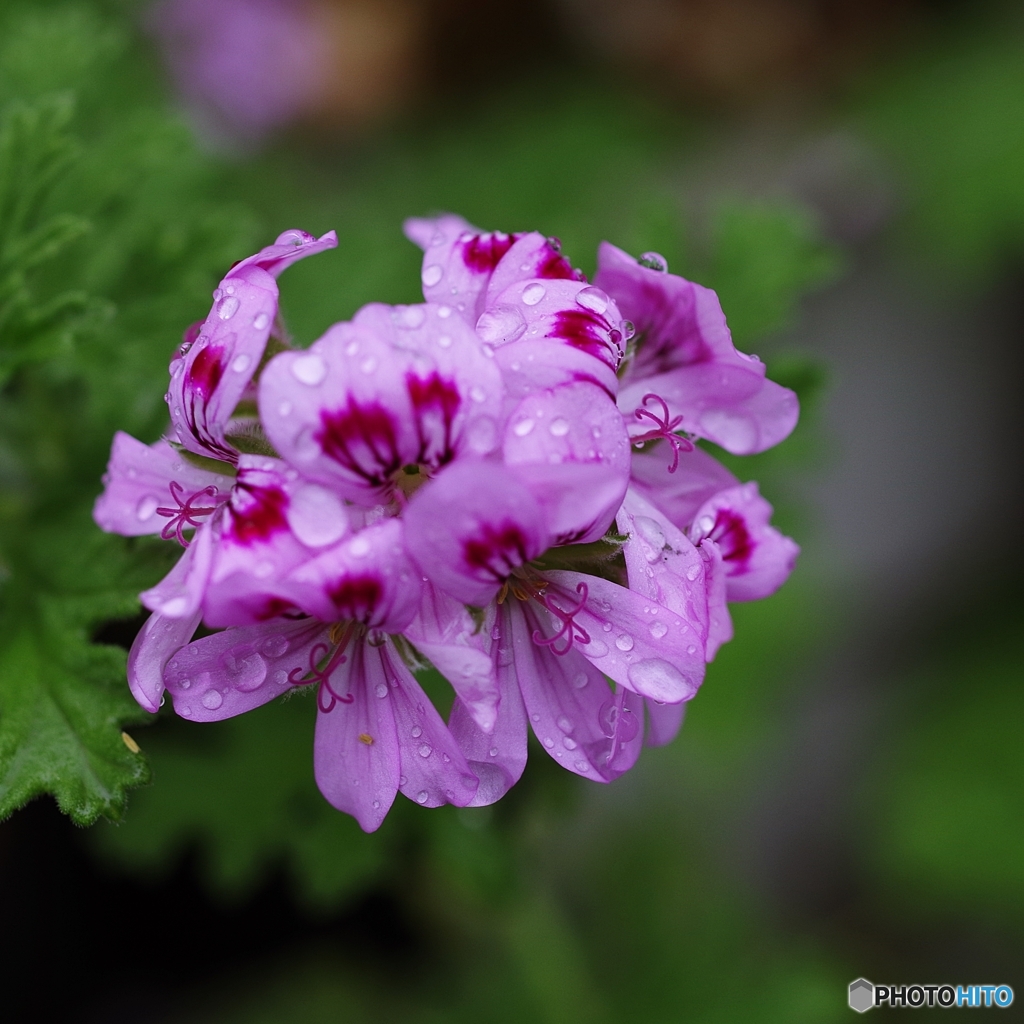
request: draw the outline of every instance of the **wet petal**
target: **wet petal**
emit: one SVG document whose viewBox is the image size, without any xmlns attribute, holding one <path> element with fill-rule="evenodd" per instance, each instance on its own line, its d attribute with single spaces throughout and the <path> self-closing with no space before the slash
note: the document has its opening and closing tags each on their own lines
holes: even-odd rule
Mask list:
<svg viewBox="0 0 1024 1024">
<path fill-rule="evenodd" d="M 678 465 L 675 473 L 670 473 L 671 457 L 661 450 L 667 446 L 659 444 L 641 454 L 634 453 L 631 465 L 631 486 L 658 508 L 679 529 L 687 529 L 700 506 L 715 494 L 738 483 L 737 479 L 715 458 L 698 447 L 689 452 L 680 451 Z"/>
<path fill-rule="evenodd" d="M 794 542 L 769 525 L 773 507 L 759 494 L 756 483 L 747 483 L 730 488 L 715 495 L 696 512 L 689 534 L 696 544 L 707 538 L 719 547 L 725 568 L 727 598 L 731 601 L 757 600 L 773 593 L 785 582 L 793 568 L 800 549 Z"/>
<path fill-rule="evenodd" d="M 463 603 L 483 607 L 493 598 L 513 570 L 541 554 L 549 546 L 551 538 L 541 506 L 514 474 L 500 464 L 466 460 L 448 467 L 414 496 L 405 514 L 407 547 L 412 558 L 434 585 Z"/>
<path fill-rule="evenodd" d="M 630 447 L 617 407 L 600 389 L 589 383 L 573 383 L 529 395 L 518 404 L 507 421 L 503 444 L 504 461 L 527 483 L 547 514 L 549 526 L 559 544 L 593 541 L 605 534 L 626 491 L 630 470 Z"/>
<path fill-rule="evenodd" d="M 515 283 L 534 279 L 547 280 L 561 279 L 586 282 L 582 272 L 573 268 L 570 263 L 553 244 L 551 240 L 536 232 L 531 232 L 519 237 L 500 260 L 488 284 L 484 302 L 485 310 L 497 302 L 500 294 Z"/>
<path fill-rule="evenodd" d="M 336 808 L 354 816 L 364 831 L 373 832 L 379 827 L 391 806 L 399 787 L 401 758 L 393 705 L 390 696 L 390 676 L 377 648 L 360 641 L 352 645 L 347 660 L 337 667 L 330 678 L 331 687 L 342 699 L 321 707 L 317 720 L 314 744 L 314 767 L 317 784 L 325 798 Z"/>
<path fill-rule="evenodd" d="M 699 553 L 704 562 L 708 613 L 708 635 L 706 645 L 706 661 L 713 661 L 720 647 L 733 638 L 733 625 L 727 602 L 727 575 L 721 552 L 717 544 L 710 540 L 705 539 L 700 542 Z"/>
<path fill-rule="evenodd" d="M 205 471 L 191 465 L 165 439 L 148 446 L 120 431 L 115 434 L 103 492 L 96 501 L 93 513 L 95 521 L 105 531 L 130 536 L 160 533 L 169 525 L 172 517 L 157 510 L 177 508 L 180 504 L 170 486 L 175 482 L 181 489 L 179 493 L 185 500 L 192 496 L 200 496 L 194 504 L 200 507 L 215 507 L 227 499 L 233 482 L 231 476 Z M 210 487 L 215 488 L 212 494 L 203 493 Z M 211 512 L 195 518 L 204 518 Z"/>
<path fill-rule="evenodd" d="M 215 533 L 219 533 L 219 521 L 206 521 L 197 531 L 191 543 L 174 567 L 163 580 L 154 587 L 140 594 L 140 600 L 145 607 L 168 618 L 192 618 L 198 611 L 205 592 L 211 568 L 215 541 Z"/>
<path fill-rule="evenodd" d="M 612 399 L 617 394 L 619 383 L 614 370 L 605 363 L 580 350 L 567 345 L 555 344 L 546 339 L 525 339 L 495 347 L 494 359 L 502 373 L 507 395 L 511 398 L 520 398 L 542 389 L 575 382 L 587 382 L 599 388 Z"/>
<path fill-rule="evenodd" d="M 429 584 L 424 584 L 422 598 L 416 617 L 402 632 L 450 683 L 460 699 L 465 709 L 484 733 L 489 735 L 494 729 L 498 712 L 499 694 L 497 678 L 491 652 L 491 625 L 475 621 L 464 605 Z"/>
<path fill-rule="evenodd" d="M 403 537 L 403 523 L 397 519 L 387 519 L 360 531 L 296 568 L 281 583 L 279 592 L 288 595 L 298 608 L 325 621 L 355 621 L 365 626 L 397 633 L 409 625 L 419 606 L 421 582 L 406 553 Z"/>
<path fill-rule="evenodd" d="M 156 613 L 150 616 L 134 640 L 128 656 L 127 673 L 130 690 L 137 701 L 145 710 L 156 714 L 160 706 L 165 688 L 163 677 L 164 668 L 169 659 L 181 648 L 188 644 L 201 619 L 201 613 L 197 612 L 187 618 L 167 618 Z"/>
<path fill-rule="evenodd" d="M 663 746 L 674 740 L 682 725 L 686 713 L 687 703 L 671 704 L 660 704 L 645 697 L 644 702 L 647 711 L 648 723 L 646 746 Z"/>
<path fill-rule="evenodd" d="M 561 656 L 534 641 L 534 632 L 543 631 L 546 624 L 533 605 L 513 601 L 503 621 L 511 631 L 516 673 L 530 725 L 545 751 L 568 770 L 597 781 L 611 781 L 633 766 L 642 744 L 643 722 L 642 699 L 624 689 L 613 693 L 599 669 L 574 649 Z"/>
<path fill-rule="evenodd" d="M 548 570 L 542 576 L 551 584 L 545 592 L 545 603 L 550 610 L 552 604 L 564 614 L 571 611 L 575 630 L 573 646 L 610 679 L 643 696 L 668 703 L 692 699 L 703 680 L 705 667 L 702 625 L 698 608 L 684 615 L 671 611 L 652 600 L 601 578 L 572 572 Z M 551 639 L 563 625 L 563 617 L 549 610 L 549 627 L 541 632 L 541 638 Z"/>
<path fill-rule="evenodd" d="M 258 625 L 232 628 L 199 639 L 181 648 L 168 661 L 163 674 L 163 681 L 171 695 L 178 715 L 191 721 L 220 721 L 254 709 L 291 690 L 308 674 L 314 648 L 319 644 L 326 654 L 327 629 L 322 622 L 306 619 L 297 621 L 280 619 Z"/>
</svg>

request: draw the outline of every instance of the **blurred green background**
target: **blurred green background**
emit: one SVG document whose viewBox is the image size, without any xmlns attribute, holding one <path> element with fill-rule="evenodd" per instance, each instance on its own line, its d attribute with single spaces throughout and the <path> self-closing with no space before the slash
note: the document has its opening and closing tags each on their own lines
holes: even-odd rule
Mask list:
<svg viewBox="0 0 1024 1024">
<path fill-rule="evenodd" d="M 362 71 L 335 79 L 265 134 L 210 120 L 168 72 L 147 6 L 122 0 L 7 0 L 0 17 L 0 815 L 0 934 L 4 1019 L 165 1022 L 475 1021 L 822 1022 L 846 1018 L 849 981 L 1024 984 L 1024 633 L 1020 592 L 1022 257 L 1024 253 L 1024 18 L 1018 4 L 598 2 L 329 4 L 334 58 Z M 762 355 L 772 377 L 800 391 L 804 414 L 794 435 L 771 453 L 726 461 L 776 505 L 776 522 L 805 549 L 792 580 L 771 600 L 734 608 L 737 638 L 718 655 L 677 739 L 607 788 L 566 775 L 537 747 L 518 787 L 494 809 L 426 811 L 401 799 L 379 832 L 369 837 L 320 798 L 312 777 L 313 702 L 300 696 L 219 725 L 193 725 L 164 713 L 143 728 L 123 685 L 124 650 L 139 624 L 135 594 L 160 576 L 171 556 L 161 545 L 99 536 L 89 517 L 115 428 L 154 441 L 165 427 L 166 360 L 227 266 L 290 227 L 339 232 L 339 249 L 297 265 L 281 279 L 284 317 L 300 345 L 368 301 L 416 302 L 420 254 L 400 236 L 404 217 L 451 209 L 484 228 L 545 231 L 589 274 L 599 240 L 666 255 L 671 269 L 717 288 L 739 347 Z M 144 752 L 138 759 L 119 740 L 127 724 Z"/>
</svg>

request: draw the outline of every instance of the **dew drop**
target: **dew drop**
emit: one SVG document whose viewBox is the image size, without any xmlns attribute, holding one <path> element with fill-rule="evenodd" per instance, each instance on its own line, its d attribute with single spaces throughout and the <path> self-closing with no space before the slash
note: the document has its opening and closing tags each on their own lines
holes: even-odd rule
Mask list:
<svg viewBox="0 0 1024 1024">
<path fill-rule="evenodd" d="M 600 289 L 592 286 L 588 286 L 580 291 L 576 296 L 576 300 L 577 304 L 598 314 L 602 314 L 606 311 L 609 301 L 607 294 Z"/>
<path fill-rule="evenodd" d="M 558 727 L 564 732 L 571 732 L 573 728 L 573 723 L 566 715 L 561 715 L 557 720 Z"/>
<path fill-rule="evenodd" d="M 327 370 L 325 363 L 320 356 L 314 353 L 296 357 L 291 363 L 291 371 L 294 377 L 302 383 L 312 387 L 318 385 L 324 380 Z"/>
<path fill-rule="evenodd" d="M 551 422 L 549 426 L 549 432 L 556 437 L 561 437 L 566 435 L 570 429 L 569 421 L 562 417 L 558 417 Z"/>
<path fill-rule="evenodd" d="M 380 682 L 375 685 L 375 693 L 378 698 L 385 698 L 388 693 L 388 689 L 385 683 Z"/>
<path fill-rule="evenodd" d="M 376 810 L 380 808 L 380 801 L 376 800 L 375 799 L 372 803 L 372 807 Z"/>
<path fill-rule="evenodd" d="M 283 669 L 277 669 L 273 674 L 271 678 L 271 683 L 275 686 L 282 686 L 289 682 L 289 674 L 287 670 Z"/>
<path fill-rule="evenodd" d="M 185 690 L 189 689 L 191 685 L 191 679 L 185 678 L 179 681 L 178 685 L 180 689 Z"/>
<path fill-rule="evenodd" d="M 608 646 L 598 639 L 593 638 L 588 645 L 585 645 L 584 650 L 587 657 L 592 658 L 600 658 L 608 654 Z"/>
<path fill-rule="evenodd" d="M 224 321 L 230 320 L 234 316 L 238 309 L 240 304 L 239 299 L 233 295 L 229 295 L 220 301 L 217 308 L 217 314 L 220 319 Z"/>
<path fill-rule="evenodd" d="M 589 682 L 589 678 L 585 672 L 579 672 L 572 680 L 574 688 L 579 689 L 585 688 Z"/>
<path fill-rule="evenodd" d="M 543 743 L 546 748 L 551 749 L 554 747 L 554 743 L 553 739 L 549 737 L 544 737 Z"/>
<path fill-rule="evenodd" d="M 580 760 L 580 761 L 575 762 L 575 767 L 578 772 L 582 773 L 586 773 L 590 770 L 590 765 L 585 761 Z"/>
<path fill-rule="evenodd" d="M 422 734 L 422 729 L 418 726 L 414 726 L 412 730 L 411 729 L 411 734 L 413 738 L 419 738 Z"/>
<path fill-rule="evenodd" d="M 649 630 L 651 634 L 655 639 L 659 639 L 665 636 L 668 631 L 668 627 L 664 622 L 656 621 L 650 625 Z"/>
<path fill-rule="evenodd" d="M 700 573 L 700 566 L 694 563 L 687 568 L 685 575 L 688 580 L 693 581 L 697 578 Z"/>
<path fill-rule="evenodd" d="M 634 643 L 633 638 L 626 634 L 622 634 L 617 637 L 615 644 L 620 651 L 626 652 L 632 650 Z"/>
<path fill-rule="evenodd" d="M 641 266 L 660 272 L 667 272 L 668 268 L 667 260 L 663 256 L 656 252 L 645 252 L 640 257 L 638 261 Z"/>
<path fill-rule="evenodd" d="M 438 308 L 437 313 L 439 318 L 443 319 L 447 319 L 451 315 L 452 311 L 450 306 L 443 305 Z"/>
<path fill-rule="evenodd" d="M 416 797 L 416 802 L 422 805 L 426 803 L 428 796 L 427 792 L 425 790 L 421 790 Z"/>
<path fill-rule="evenodd" d="M 540 715 L 538 714 L 533 714 L 531 717 L 532 721 L 536 723 L 540 721 Z"/>
<path fill-rule="evenodd" d="M 483 388 L 482 388 L 477 385 L 472 387 L 469 393 L 472 400 L 478 403 L 483 403 L 486 399 L 486 393 Z"/>
<path fill-rule="evenodd" d="M 446 349 L 451 347 L 453 340 L 450 335 L 442 335 L 437 338 L 437 343 L 441 348 Z"/>
<path fill-rule="evenodd" d="M 612 628 L 611 623 L 606 621 L 602 624 L 602 628 L 604 632 L 611 632 Z"/>
<path fill-rule="evenodd" d="M 223 704 L 223 698 L 220 692 L 214 689 L 206 691 L 202 699 L 202 703 L 204 707 L 210 710 L 216 710 Z"/>
<path fill-rule="evenodd" d="M 145 522 L 151 519 L 159 505 L 159 501 L 153 496 L 147 495 L 138 502 L 136 509 L 136 516 L 140 522 Z"/>
<path fill-rule="evenodd" d="M 489 756 L 493 758 L 498 756 L 499 751 L 497 747 L 492 747 L 489 751 Z"/>
<path fill-rule="evenodd" d="M 566 749 L 571 751 L 576 749 L 578 745 L 576 741 L 569 736 L 564 736 L 562 740 L 563 745 Z"/>
<path fill-rule="evenodd" d="M 280 403 L 278 409 L 279 415 L 286 418 L 291 412 L 293 407 L 291 402 L 285 400 Z"/>
<path fill-rule="evenodd" d="M 185 717 L 189 717 L 192 715 L 192 711 L 190 707 L 186 706 L 181 707 L 176 709 L 181 716 Z"/>
<path fill-rule="evenodd" d="M 663 659 L 654 658 L 641 660 L 628 668 L 627 676 L 638 692 L 655 700 L 675 702 L 682 696 L 691 696 L 694 688 L 687 678 L 674 666 Z"/>
<path fill-rule="evenodd" d="M 477 319 L 476 329 L 479 336 L 484 342 L 499 345 L 517 340 L 526 331 L 526 321 L 520 309 L 516 306 L 501 304 L 487 310 Z"/>
<path fill-rule="evenodd" d="M 268 315 L 264 312 L 260 312 L 253 320 L 253 327 L 257 330 L 262 331 L 268 326 L 270 319 Z"/>
<path fill-rule="evenodd" d="M 289 638 L 283 635 L 272 635 L 262 640 L 258 647 L 261 654 L 267 657 L 276 659 L 281 657 L 286 654 L 289 648 Z"/>
<path fill-rule="evenodd" d="M 697 647 L 693 644 L 687 646 L 687 654 L 693 655 L 697 653 Z"/>
<path fill-rule="evenodd" d="M 360 365 L 361 371 L 366 374 L 372 374 L 376 369 L 378 364 L 376 359 L 372 357 L 365 358 Z"/>
<path fill-rule="evenodd" d="M 622 320 L 622 328 L 624 340 L 628 341 L 634 337 L 636 333 L 636 329 L 634 323 L 629 320 Z"/>
<path fill-rule="evenodd" d="M 421 277 L 424 287 L 433 287 L 441 281 L 444 272 L 442 267 L 436 263 L 423 269 Z"/>
<path fill-rule="evenodd" d="M 542 285 L 538 283 L 532 283 L 525 288 L 522 294 L 522 300 L 525 305 L 530 306 L 535 306 L 543 299 L 546 294 L 546 288 Z"/>
<path fill-rule="evenodd" d="M 418 751 L 419 756 L 423 758 L 427 758 L 431 755 L 432 751 L 432 747 L 428 744 L 425 743 L 419 746 Z"/>
<path fill-rule="evenodd" d="M 426 314 L 421 306 L 408 306 L 398 315 L 396 321 L 399 327 L 406 329 L 415 329 L 420 327 L 424 322 Z"/>
<path fill-rule="evenodd" d="M 525 437 L 534 429 L 535 421 L 531 418 L 526 418 L 513 425 L 513 433 L 519 437 Z"/>
<path fill-rule="evenodd" d="M 234 372 L 241 373 L 245 372 L 249 367 L 251 363 L 251 359 L 248 355 L 243 353 L 237 356 L 233 361 L 231 365 L 231 368 Z"/>
</svg>

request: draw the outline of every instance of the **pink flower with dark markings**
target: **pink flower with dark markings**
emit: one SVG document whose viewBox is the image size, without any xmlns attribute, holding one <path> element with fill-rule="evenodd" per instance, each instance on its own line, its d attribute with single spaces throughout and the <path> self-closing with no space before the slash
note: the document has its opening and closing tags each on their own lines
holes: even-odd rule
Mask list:
<svg viewBox="0 0 1024 1024">
<path fill-rule="evenodd" d="M 636 328 L 633 357 L 623 366 L 618 402 L 637 440 L 648 424 L 633 419 L 651 393 L 666 405 L 665 420 L 672 419 L 684 433 L 709 439 L 735 454 L 753 454 L 783 441 L 795 426 L 799 412 L 796 394 L 766 379 L 764 363 L 735 349 L 716 293 L 668 272 L 664 261 L 653 253 L 646 265 L 606 242 L 600 245 L 595 283 L 607 292 Z"/>
<path fill-rule="evenodd" d="M 557 242 L 536 232 L 483 232 L 452 215 L 406 222 L 406 233 L 423 248 L 423 305 L 370 304 L 302 351 L 287 347 L 278 324 L 275 276 L 290 261 L 334 243 L 293 232 L 231 270 L 217 291 L 211 316 L 191 330 L 171 367 L 172 437 L 149 448 L 119 433 L 95 519 L 106 529 L 129 534 L 158 533 L 187 547 L 173 571 L 140 598 L 154 612 L 129 654 L 129 683 L 141 705 L 155 711 L 166 686 L 180 715 L 196 722 L 227 718 L 299 688 L 315 690 L 319 708 L 313 758 L 323 794 L 368 830 L 377 829 L 398 791 L 424 806 L 489 804 L 500 798 L 525 770 L 528 730 L 567 771 L 608 783 L 633 766 L 643 745 L 672 740 L 716 650 L 733 635 L 727 601 L 766 597 L 788 577 L 799 549 L 770 525 L 771 506 L 693 442 L 703 436 L 738 451 L 759 450 L 791 430 L 796 399 L 764 378 L 763 366 L 734 351 L 714 294 L 603 246 L 594 285 L 561 256 Z M 456 692 L 449 724 L 442 722 L 412 674 L 426 663 L 439 670 Z M 285 350 L 265 361 L 266 341 L 275 329 Z M 192 641 L 200 620 L 217 633 Z"/>
</svg>

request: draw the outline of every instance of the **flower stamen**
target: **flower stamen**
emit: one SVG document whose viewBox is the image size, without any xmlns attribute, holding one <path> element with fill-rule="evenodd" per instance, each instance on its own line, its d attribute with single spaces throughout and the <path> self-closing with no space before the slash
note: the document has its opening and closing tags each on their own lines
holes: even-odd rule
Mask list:
<svg viewBox="0 0 1024 1024">
<path fill-rule="evenodd" d="M 563 623 L 558 632 L 550 638 L 543 638 L 538 629 L 534 631 L 532 637 L 534 643 L 549 647 L 557 656 L 563 656 L 571 650 L 575 641 L 579 641 L 585 645 L 591 643 L 591 638 L 585 629 L 574 621 L 574 616 L 582 610 L 588 599 L 589 589 L 585 582 L 580 582 L 575 589 L 580 596 L 579 602 L 575 607 L 568 609 L 560 608 L 553 600 L 551 595 L 537 594 L 536 599 L 551 613 Z M 558 642 L 564 638 L 564 646 L 559 647 Z"/>
<path fill-rule="evenodd" d="M 648 419 L 654 423 L 654 428 L 641 435 L 631 438 L 632 444 L 638 446 L 650 441 L 662 439 L 669 441 L 673 452 L 673 460 L 667 472 L 674 473 L 678 468 L 680 452 L 689 452 L 694 450 L 693 442 L 675 432 L 684 418 L 682 414 L 670 419 L 670 411 L 664 399 L 653 393 L 648 393 L 643 398 L 642 405 L 646 407 L 651 399 L 661 404 L 662 413 L 661 417 L 646 408 L 638 408 L 634 413 L 638 420 Z"/>
<path fill-rule="evenodd" d="M 170 520 L 161 531 L 161 537 L 166 540 L 174 537 L 182 547 L 188 547 L 190 542 L 183 537 L 183 530 L 187 528 L 198 528 L 201 519 L 215 512 L 220 505 L 201 506 L 197 507 L 192 504 L 203 496 L 215 499 L 219 489 L 213 484 L 192 494 L 183 501 L 184 488 L 176 481 L 170 481 L 171 495 L 178 508 L 158 507 L 155 513 Z"/>
</svg>

